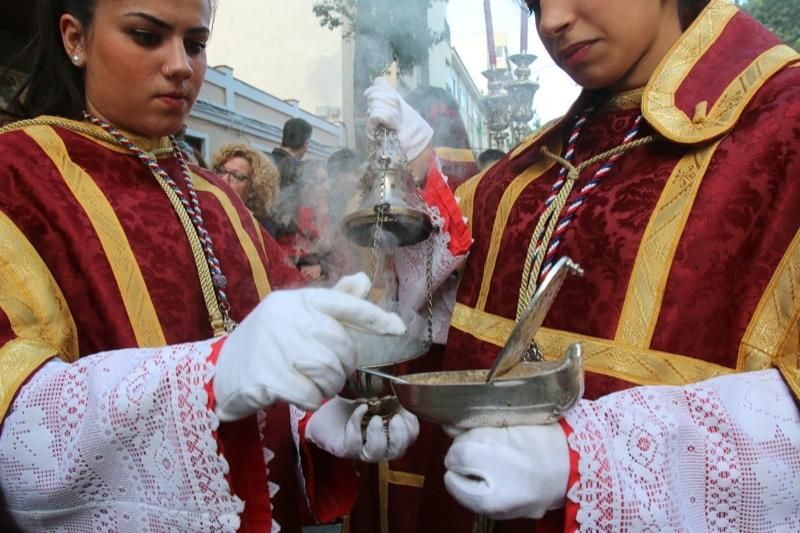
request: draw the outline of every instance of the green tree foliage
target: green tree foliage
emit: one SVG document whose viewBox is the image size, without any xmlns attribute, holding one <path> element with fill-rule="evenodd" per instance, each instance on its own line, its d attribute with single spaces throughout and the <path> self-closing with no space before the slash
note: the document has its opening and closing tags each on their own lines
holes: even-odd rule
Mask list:
<svg viewBox="0 0 800 533">
<path fill-rule="evenodd" d="M 446 38 L 447 34 L 430 31 L 427 19 L 428 9 L 435 0 L 317 0 L 311 9 L 318 18 L 321 26 L 332 29 L 341 28 L 344 37 L 354 41 L 354 54 L 353 89 L 356 96 L 354 104 L 356 146 L 364 152 L 367 145 L 363 126 L 366 120 L 365 99 L 360 97 L 375 77 L 385 73 L 394 61 L 401 74 L 411 73 L 416 65 L 423 65 L 423 77 L 430 47 Z"/>
<path fill-rule="evenodd" d="M 796 50 L 800 50 L 800 0 L 749 0 L 744 6 L 744 8 L 790 46 Z"/>
<path fill-rule="evenodd" d="M 332 29 L 342 27 L 345 38 L 355 38 L 357 42 L 367 43 L 371 51 L 369 62 L 370 75 L 375 75 L 383 71 L 395 60 L 401 73 L 410 72 L 417 65 L 425 62 L 430 47 L 444 39 L 444 34 L 430 31 L 427 22 L 427 10 L 433 1 L 442 0 L 321 0 L 313 5 L 313 12 L 320 20 L 320 25 Z"/>
</svg>

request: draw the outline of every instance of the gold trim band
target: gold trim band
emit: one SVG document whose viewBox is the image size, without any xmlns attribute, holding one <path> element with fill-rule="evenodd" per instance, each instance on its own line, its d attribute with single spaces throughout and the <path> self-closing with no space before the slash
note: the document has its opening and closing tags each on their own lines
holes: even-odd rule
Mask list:
<svg viewBox="0 0 800 533">
<path fill-rule="evenodd" d="M 585 369 L 590 372 L 606 375 L 640 385 L 686 385 L 721 375 L 735 373 L 734 369 L 681 355 L 626 346 L 614 341 L 541 327 L 535 338 L 547 359 L 556 359 L 566 352 L 569 345 L 578 342 L 582 344 Z M 499 347 L 504 345 L 514 325 L 514 320 L 498 316 L 457 303 L 454 310 L 451 326 L 480 340 Z"/>
<path fill-rule="evenodd" d="M 49 270 L 35 249 L 20 230 L 4 213 L 0 213 L 0 306 L 8 319 L 16 338 L 9 341 L 0 348 L 0 422 L 2 421 L 17 391 L 34 371 L 47 360 L 57 355 L 67 361 L 76 361 L 79 355 L 77 329 L 63 294 Z"/>
<path fill-rule="evenodd" d="M 700 59 L 705 51 L 717 40 L 730 20 L 739 12 L 738 8 L 727 1 L 712 0 L 677 41 L 673 45 L 657 67 L 646 86 L 642 102 L 642 112 L 647 121 L 666 137 L 679 142 L 699 142 L 685 129 L 696 130 L 700 127 L 704 129 L 711 123 L 705 121 L 700 125 L 692 123 L 692 117 L 687 117 L 682 111 L 675 107 L 675 93 Z M 709 139 L 712 134 L 699 140 Z"/>
<path fill-rule="evenodd" d="M 737 368 L 741 370 L 758 370 L 769 366 L 777 361 L 780 369 L 794 372 L 794 392 L 800 396 L 800 379 L 800 310 L 800 232 L 797 232 L 768 284 L 745 332 L 739 353 Z"/>
<path fill-rule="evenodd" d="M 615 334 L 615 340 L 631 347 L 648 348 L 655 329 L 664 292 L 675 254 L 703 177 L 720 141 L 698 150 L 692 149 L 679 160 L 664 188 L 647 226 L 639 248 L 629 282 L 627 292 Z"/>
<path fill-rule="evenodd" d="M 33 126 L 24 130 L 41 148 L 61 174 L 66 184 L 87 215 L 96 233 L 111 267 L 138 345 L 144 347 L 164 346 L 166 342 L 159 320 L 140 269 L 123 228 L 108 200 L 89 174 L 72 162 L 64 142 L 50 126 Z"/>
<path fill-rule="evenodd" d="M 0 350 L 0 423 L 3 421 L 17 392 L 21 388 L 28 378 L 32 374 L 46 361 L 56 356 L 54 348 L 24 339 L 17 338 L 6 343 Z"/>
<path fill-rule="evenodd" d="M 472 222 L 474 203 L 474 199 L 476 191 L 483 177 L 489 169 L 487 168 L 475 176 L 462 183 L 456 190 L 454 194 L 457 200 L 462 214 L 466 219 L 468 227 L 472 230 Z"/>
<path fill-rule="evenodd" d="M 0 129 L 0 134 L 16 130 L 25 129 L 36 126 L 60 127 L 71 131 L 96 142 L 106 148 L 119 153 L 132 154 L 130 150 L 117 144 L 113 136 L 98 127 L 91 124 L 54 116 L 43 116 L 32 119 L 26 119 L 8 124 Z M 165 137 L 152 139 L 125 132 L 126 136 L 139 147 L 155 157 L 163 157 L 172 155 L 172 148 L 169 138 Z"/>
<path fill-rule="evenodd" d="M 723 134 L 735 125 L 739 117 L 752 97 L 773 74 L 788 64 L 800 59 L 800 55 L 785 44 L 777 45 L 762 53 L 731 81 L 704 117 L 688 116 L 675 106 L 675 94 L 702 56 L 722 34 L 729 22 L 741 11 L 728 1 L 716 0 L 708 5 L 667 54 L 647 84 L 642 104 L 642 112 L 650 124 L 666 138 L 679 143 L 694 143 L 703 142 Z"/>
<path fill-rule="evenodd" d="M 259 299 L 265 298 L 271 291 L 270 285 L 265 267 L 259 257 L 257 247 L 244 228 L 242 222 L 229 198 L 218 188 L 198 174 L 190 173 L 196 190 L 212 194 L 223 208 L 248 260 L 253 278 L 259 294 Z M 260 227 L 256 227 L 256 231 L 260 231 Z"/>
<path fill-rule="evenodd" d="M 388 470 L 388 483 L 391 484 L 422 489 L 425 481 L 425 476 L 402 471 Z"/>
<path fill-rule="evenodd" d="M 493 225 L 489 248 L 484 265 L 484 270 L 477 302 L 476 308 L 484 309 L 487 301 L 490 287 L 494 273 L 504 232 L 513 207 L 519 197 L 528 185 L 543 175 L 555 165 L 555 161 L 542 157 L 512 181 L 510 185 L 506 188 L 498 205 Z"/>
<path fill-rule="evenodd" d="M 22 232 L 4 213 L 0 212 L 0 307 L 6 315 L 16 336 L 48 346 L 51 353 L 55 352 L 65 360 L 71 362 L 79 358 L 79 350 L 77 329 L 65 297 L 48 267 L 33 246 Z"/>
</svg>

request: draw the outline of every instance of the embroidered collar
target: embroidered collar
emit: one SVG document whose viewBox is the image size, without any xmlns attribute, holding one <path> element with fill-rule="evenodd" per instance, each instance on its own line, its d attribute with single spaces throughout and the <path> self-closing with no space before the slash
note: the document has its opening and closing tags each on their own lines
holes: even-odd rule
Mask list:
<svg viewBox="0 0 800 533">
<path fill-rule="evenodd" d="M 642 114 L 657 133 L 674 142 L 689 144 L 705 142 L 725 134 L 734 127 L 745 107 L 764 83 L 773 75 L 789 64 L 800 61 L 800 54 L 783 44 L 754 19 L 727 0 L 712 0 L 682 35 L 656 68 L 641 96 Z M 511 150 L 510 159 L 515 159 L 552 130 L 562 125 L 563 117 L 550 122 Z M 565 117 L 572 116 L 585 102 L 591 92 L 584 91 Z"/>
<path fill-rule="evenodd" d="M 124 153 L 131 153 L 127 149 L 119 145 L 114 138 L 102 129 L 88 122 L 69 119 L 62 117 L 44 115 L 39 117 L 14 122 L 0 129 L 0 133 L 32 126 L 47 126 L 64 128 L 99 143 L 112 150 Z M 126 137 L 143 150 L 158 157 L 172 155 L 172 147 L 168 137 L 156 138 L 149 138 L 125 132 Z"/>
<path fill-rule="evenodd" d="M 708 141 L 726 133 L 734 127 L 744 109 L 761 86 L 773 75 L 787 65 L 800 59 L 798 54 L 765 29 L 761 24 L 727 0 L 712 0 L 661 61 L 645 88 L 642 101 L 642 114 L 658 133 L 675 142 L 690 144 Z"/>
</svg>

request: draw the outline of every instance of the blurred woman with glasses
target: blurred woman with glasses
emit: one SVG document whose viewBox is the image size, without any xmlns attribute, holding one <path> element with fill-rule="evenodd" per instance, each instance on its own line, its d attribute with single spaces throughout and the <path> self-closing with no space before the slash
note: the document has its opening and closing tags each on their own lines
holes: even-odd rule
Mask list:
<svg viewBox="0 0 800 533">
<path fill-rule="evenodd" d="M 212 168 L 214 173 L 227 182 L 250 210 L 262 224 L 269 218 L 269 209 L 277 197 L 279 181 L 278 169 L 263 153 L 244 144 L 227 144 L 219 149 L 212 157 Z"/>
</svg>

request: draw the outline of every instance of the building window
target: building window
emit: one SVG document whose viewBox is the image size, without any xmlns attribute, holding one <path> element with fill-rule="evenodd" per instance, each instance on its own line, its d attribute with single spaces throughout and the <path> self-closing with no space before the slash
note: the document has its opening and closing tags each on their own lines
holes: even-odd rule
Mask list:
<svg viewBox="0 0 800 533">
<path fill-rule="evenodd" d="M 200 137 L 186 132 L 183 139 L 188 146 L 192 149 L 192 158 L 194 163 L 203 168 L 208 168 L 208 162 L 206 159 L 208 156 L 206 148 L 207 138 Z"/>
<path fill-rule="evenodd" d="M 201 153 L 204 153 L 204 149 L 205 139 L 187 134 L 185 137 L 186 142 L 192 147 L 197 150 Z"/>
</svg>

